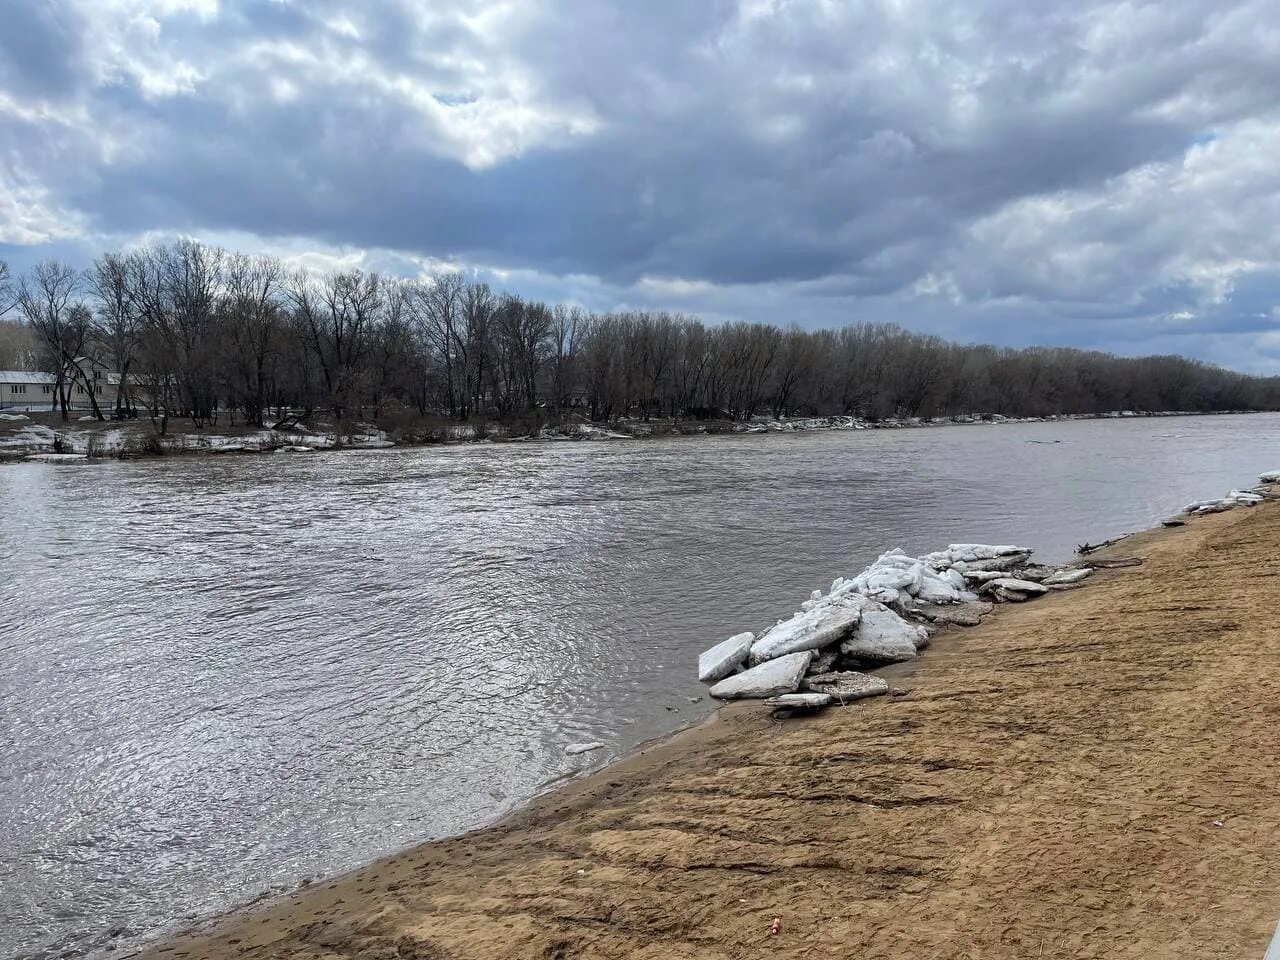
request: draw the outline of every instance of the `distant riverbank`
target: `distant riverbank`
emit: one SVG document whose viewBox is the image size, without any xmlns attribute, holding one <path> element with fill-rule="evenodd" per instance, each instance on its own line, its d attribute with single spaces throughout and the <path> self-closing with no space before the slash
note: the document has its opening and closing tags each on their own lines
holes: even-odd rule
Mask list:
<svg viewBox="0 0 1280 960">
<path fill-rule="evenodd" d="M 832 952 L 893 959 L 965 949 L 992 960 L 1091 956 L 1101 942 L 1116 956 L 1226 958 L 1261 955 L 1280 909 L 1279 874 L 1266 854 L 1280 839 L 1280 814 L 1270 773 L 1271 716 L 1280 681 L 1258 665 L 1280 654 L 1279 585 L 1264 572 L 1280 545 L 1280 505 L 1269 504 L 1132 537 L 1117 550 L 1145 559 L 1139 568 L 1100 572 L 1087 588 L 1002 611 L 983 626 L 940 634 L 926 659 L 889 670 L 896 695 L 777 725 L 756 703 L 725 708 L 704 724 L 547 794 L 495 826 L 410 850 L 143 951 L 146 960 L 186 955 L 215 960 L 389 955 L 474 960 L 587 956 L 739 957 L 758 953 L 797 958 Z"/>
<path fill-rule="evenodd" d="M 494 422 L 463 424 L 446 421 L 388 427 L 361 421 L 341 432 L 322 419 L 269 429 L 236 425 L 195 427 L 184 421 L 172 421 L 163 436 L 148 420 L 102 421 L 83 415 L 72 421 L 63 421 L 54 413 L 0 412 L 0 462 L 27 459 L 58 461 L 122 459 L 184 454 L 299 453 L 344 449 L 377 449 L 457 443 L 500 442 L 562 442 L 648 439 L 661 437 L 902 429 L 948 426 L 970 426 L 1159 417 L 1213 416 L 1251 413 L 1255 411 L 1232 411 L 1210 414 L 1190 412 L 1143 412 L 1126 410 L 1095 414 L 1070 414 L 1046 417 L 1012 418 L 997 414 L 933 418 L 894 418 L 874 420 L 845 416 L 810 418 L 755 417 L 748 421 L 712 420 L 625 420 L 604 424 L 578 420 L 521 432 Z"/>
</svg>

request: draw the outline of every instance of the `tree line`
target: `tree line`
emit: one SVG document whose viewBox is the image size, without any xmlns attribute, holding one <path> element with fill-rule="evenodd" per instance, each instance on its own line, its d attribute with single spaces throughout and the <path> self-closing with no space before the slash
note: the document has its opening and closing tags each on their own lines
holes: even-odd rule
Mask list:
<svg viewBox="0 0 1280 960">
<path fill-rule="evenodd" d="M 222 416 L 260 427 L 290 412 L 305 417 L 323 411 L 339 422 L 406 414 L 466 421 L 481 418 L 538 426 L 576 416 L 603 423 L 623 418 L 683 420 L 845 415 L 871 419 L 973 415 L 1040 416 L 1120 410 L 1204 412 L 1280 408 L 1280 378 L 1255 378 L 1175 355 L 1128 358 L 1079 349 L 958 344 L 886 323 L 857 323 L 819 331 L 742 321 L 709 326 L 695 317 L 660 311 L 593 313 L 568 305 L 550 305 L 493 289 L 454 272 L 412 281 L 353 269 L 324 274 L 288 269 L 277 259 L 231 252 L 191 240 L 102 255 L 85 271 L 51 259 L 14 278 L 0 261 L 0 315 L 12 311 L 33 342 L 32 360 L 55 378 L 53 405 L 67 418 L 71 388 L 83 385 L 97 417 L 150 416 L 163 433 L 171 417 L 187 417 L 198 428 Z M 93 365 L 118 373 L 121 385 L 113 410 L 100 410 L 88 380 Z"/>
</svg>

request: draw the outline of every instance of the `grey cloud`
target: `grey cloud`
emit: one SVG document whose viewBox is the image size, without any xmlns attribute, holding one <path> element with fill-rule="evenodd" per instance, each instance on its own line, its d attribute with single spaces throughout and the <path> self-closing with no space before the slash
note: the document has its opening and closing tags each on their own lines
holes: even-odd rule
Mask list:
<svg viewBox="0 0 1280 960">
<path fill-rule="evenodd" d="M 53 0 L 34 2 L 30 0 L 0 0 L 0 88 L 24 99 L 38 100 L 61 98 L 74 88 L 82 68 L 81 52 L 84 41 L 83 24 L 75 11 L 67 4 Z"/>
</svg>

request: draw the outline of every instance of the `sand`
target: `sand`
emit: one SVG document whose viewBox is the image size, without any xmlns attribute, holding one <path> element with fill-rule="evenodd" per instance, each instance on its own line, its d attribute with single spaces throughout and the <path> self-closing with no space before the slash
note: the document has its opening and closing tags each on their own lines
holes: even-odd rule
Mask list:
<svg viewBox="0 0 1280 960">
<path fill-rule="evenodd" d="M 1280 736 L 1280 503 L 1196 520 L 1185 528 L 1140 535 L 1110 552 L 1147 558 L 1142 567 L 1100 573 L 1087 587 L 1004 609 L 980 627 L 941 634 L 920 662 L 893 675 L 897 694 L 779 725 L 756 703 L 725 708 L 713 721 L 548 795 L 495 827 L 418 848 L 152 948 L 146 957 L 255 958 L 809 958 L 1261 958 L 1280 914 Z"/>
</svg>

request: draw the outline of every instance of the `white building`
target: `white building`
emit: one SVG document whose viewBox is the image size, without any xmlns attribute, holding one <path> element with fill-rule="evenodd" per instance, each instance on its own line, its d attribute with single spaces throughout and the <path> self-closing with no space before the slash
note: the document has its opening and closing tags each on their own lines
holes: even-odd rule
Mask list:
<svg viewBox="0 0 1280 960">
<path fill-rule="evenodd" d="M 30 371 L 0 371 L 0 409 L 27 411 L 51 409 L 53 403 L 55 390 L 55 378 L 52 374 Z"/>
<path fill-rule="evenodd" d="M 56 378 L 53 374 L 35 371 L 0 371 L 0 410 L 14 410 L 28 412 L 56 411 Z M 89 375 L 99 407 L 105 415 L 114 409 L 119 378 L 86 359 L 81 361 Z M 67 383 L 69 409 L 91 410 L 92 404 L 83 382 Z"/>
</svg>

